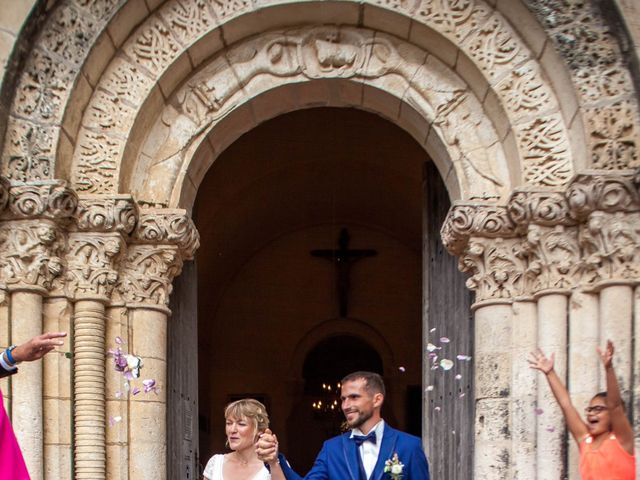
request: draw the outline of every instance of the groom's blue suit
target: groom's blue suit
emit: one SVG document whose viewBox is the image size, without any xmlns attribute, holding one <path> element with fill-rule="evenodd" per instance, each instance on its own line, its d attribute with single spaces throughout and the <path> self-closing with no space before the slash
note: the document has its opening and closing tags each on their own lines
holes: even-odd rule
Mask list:
<svg viewBox="0 0 640 480">
<path fill-rule="evenodd" d="M 396 453 L 399 459 L 404 465 L 402 480 L 429 480 L 428 464 L 419 438 L 391 428 L 385 422 L 380 451 L 376 465 L 369 480 L 385 480 L 390 477 L 384 474 L 385 461 L 389 459 Z M 354 441 L 350 438 L 351 432 L 347 432 L 325 442 L 311 470 L 303 479 L 308 480 L 361 480 L 358 459 L 359 451 Z M 302 477 L 292 470 L 286 461 L 282 458 L 280 464 L 287 480 L 300 480 Z"/>
</svg>

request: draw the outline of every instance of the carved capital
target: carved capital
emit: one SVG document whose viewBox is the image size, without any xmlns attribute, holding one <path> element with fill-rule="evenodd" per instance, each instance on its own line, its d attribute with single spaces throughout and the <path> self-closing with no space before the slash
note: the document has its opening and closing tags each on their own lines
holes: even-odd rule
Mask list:
<svg viewBox="0 0 640 480">
<path fill-rule="evenodd" d="M 545 191 L 524 190 L 514 192 L 509 201 L 507 208 L 508 214 L 515 224 L 524 226 L 525 225 L 534 224 L 550 226 L 559 225 L 568 225 L 575 224 L 575 220 L 571 217 L 570 213 L 569 204 L 565 196 L 562 192 L 550 191 Z"/>
<path fill-rule="evenodd" d="M 106 232 L 115 232 L 129 235 L 135 227 L 138 213 L 136 204 L 130 195 L 96 196 L 82 196 L 79 202 L 77 216 L 77 223 L 78 229 L 83 231 Z"/>
<path fill-rule="evenodd" d="M 192 258 L 199 245 L 199 235 L 192 220 L 186 211 L 181 209 L 147 208 L 140 211 L 140 215 L 138 223 L 132 235 L 135 243 L 158 245 L 173 245 L 177 246 L 182 256 L 183 260 Z"/>
<path fill-rule="evenodd" d="M 591 213 L 586 223 L 580 230 L 580 243 L 585 261 L 585 282 L 595 288 L 607 283 L 636 283 L 640 277 L 640 212 L 630 213 L 622 212 L 610 213 L 599 211 Z"/>
<path fill-rule="evenodd" d="M 121 236 L 116 233 L 88 233 L 72 233 L 69 237 L 67 288 L 70 295 L 77 299 L 91 299 L 105 302 L 109 300 L 118 279 L 117 263 L 125 244 Z"/>
<path fill-rule="evenodd" d="M 52 287 L 54 279 L 61 275 L 63 271 L 63 263 L 61 257 L 63 253 L 65 244 L 63 236 L 58 230 L 54 222 L 47 220 L 16 220 L 4 222 L 0 226 L 0 281 L 10 289 L 32 289 L 44 293 Z"/>
<path fill-rule="evenodd" d="M 566 291 L 579 284 L 583 267 L 578 239 L 578 228 L 561 225 L 551 226 L 544 226 L 533 224 L 528 227 L 527 244 L 529 250 L 527 272 L 528 288 L 532 294 L 550 290 L 559 291 Z"/>
<path fill-rule="evenodd" d="M 57 220 L 70 218 L 75 212 L 78 202 L 77 196 L 73 190 L 67 186 L 65 181 L 44 181 L 36 183 L 13 185 L 9 187 L 6 206 L 2 214 L 2 219 L 32 219 L 36 218 Z"/>
<path fill-rule="evenodd" d="M 627 170 L 622 172 L 605 173 L 597 171 L 589 172 L 577 175 L 568 187 L 566 195 L 573 215 L 578 219 L 585 220 L 593 212 L 597 210 L 608 212 L 634 212 L 640 210 L 640 193 L 638 189 L 638 171 Z"/>
<path fill-rule="evenodd" d="M 479 204 L 456 204 L 450 210 L 441 229 L 441 234 L 444 246 L 454 255 L 459 255 L 464 251 L 472 236 L 479 236 L 493 238 L 506 238 L 516 236 L 516 226 L 509 216 L 506 207 L 493 205 Z"/>
<path fill-rule="evenodd" d="M 484 238 L 474 237 L 469 241 L 468 245 L 459 262 L 460 271 L 471 274 L 466 283 L 468 288 L 476 292 L 476 306 L 490 302 L 505 302 L 517 297 L 522 296 L 525 292 L 525 283 L 527 271 L 527 262 L 528 250 L 522 239 L 516 238 Z"/>
<path fill-rule="evenodd" d="M 182 260 L 178 247 L 169 245 L 131 245 L 128 250 L 125 258 L 121 265 L 121 274 L 118 286 L 118 291 L 128 307 L 142 306 L 146 308 L 155 308 L 168 312 L 169 296 L 172 290 L 172 280 L 180 273 L 182 266 Z"/>
</svg>

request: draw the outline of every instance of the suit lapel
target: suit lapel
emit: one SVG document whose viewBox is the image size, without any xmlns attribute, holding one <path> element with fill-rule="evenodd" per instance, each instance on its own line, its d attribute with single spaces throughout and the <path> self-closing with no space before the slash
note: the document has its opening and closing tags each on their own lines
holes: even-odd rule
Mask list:
<svg viewBox="0 0 640 480">
<path fill-rule="evenodd" d="M 385 423 L 384 427 L 382 443 L 379 454 L 371 479 L 374 480 L 380 480 L 383 478 L 384 468 L 386 460 L 390 459 L 396 450 L 396 444 L 398 436 L 397 431 Z"/>
<path fill-rule="evenodd" d="M 342 440 L 343 452 L 346 465 L 352 480 L 359 480 L 359 466 L 358 459 L 357 455 L 359 454 L 355 442 L 350 439 L 350 433 L 348 432 L 342 435 Z"/>
</svg>

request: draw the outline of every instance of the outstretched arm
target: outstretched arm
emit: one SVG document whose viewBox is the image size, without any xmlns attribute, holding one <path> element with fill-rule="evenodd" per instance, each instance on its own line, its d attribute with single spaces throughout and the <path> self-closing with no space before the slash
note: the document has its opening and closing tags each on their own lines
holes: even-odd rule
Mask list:
<svg viewBox="0 0 640 480">
<path fill-rule="evenodd" d="M 537 348 L 536 352 L 532 352 L 528 361 L 531 368 L 538 370 L 545 374 L 546 378 L 554 396 L 562 411 L 569 430 L 578 444 L 588 433 L 587 425 L 581 418 L 571 401 L 568 391 L 554 370 L 554 353 L 548 359 L 541 350 Z"/>
<path fill-rule="evenodd" d="M 66 332 L 49 332 L 35 337 L 24 343 L 16 347 L 10 352 L 7 350 L 0 353 L 0 378 L 17 372 L 17 364 L 21 362 L 38 360 L 51 351 L 64 343 L 61 338 L 66 336 Z"/>
<path fill-rule="evenodd" d="M 628 453 L 633 454 L 634 450 L 634 434 L 630 423 L 625 413 L 618 383 L 613 366 L 612 360 L 614 353 L 614 347 L 612 342 L 608 339 L 606 349 L 603 352 L 598 346 L 597 350 L 604 366 L 606 375 L 607 391 L 606 403 L 610 418 L 613 432 L 621 445 Z"/>
</svg>

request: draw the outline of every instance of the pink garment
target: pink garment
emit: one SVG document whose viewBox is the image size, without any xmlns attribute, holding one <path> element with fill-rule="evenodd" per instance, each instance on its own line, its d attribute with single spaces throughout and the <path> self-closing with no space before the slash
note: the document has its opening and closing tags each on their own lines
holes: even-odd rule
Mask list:
<svg viewBox="0 0 640 480">
<path fill-rule="evenodd" d="M 0 393 L 0 480 L 31 480 L 28 472 L 20 449 L 11 424 L 4 408 L 1 390 Z"/>
</svg>

